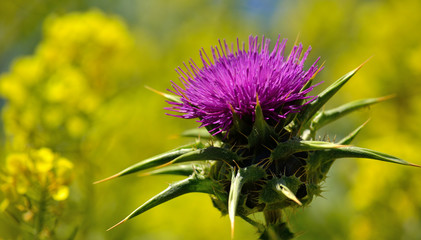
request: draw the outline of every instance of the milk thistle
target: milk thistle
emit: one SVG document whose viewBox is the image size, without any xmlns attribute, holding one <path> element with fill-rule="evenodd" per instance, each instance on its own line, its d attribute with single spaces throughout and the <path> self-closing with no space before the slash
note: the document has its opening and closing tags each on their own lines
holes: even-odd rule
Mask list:
<svg viewBox="0 0 421 240">
<path fill-rule="evenodd" d="M 387 99 L 387 97 L 365 99 L 351 102 L 327 111 L 322 108 L 329 99 L 359 70 L 361 66 L 344 75 L 318 95 L 312 94 L 314 78 L 323 67 L 318 65 L 319 58 L 307 69 L 303 66 L 311 49 L 304 50 L 301 44 L 294 46 L 289 55 L 285 56 L 286 39 L 281 41 L 279 36 L 273 50 L 269 50 L 270 40 L 251 36 L 247 48 L 237 40 L 236 47 L 225 42 L 219 42 L 219 47 L 212 48 L 212 61 L 202 48 L 200 55 L 203 67 L 199 67 L 192 60 L 182 68 L 177 69 L 181 84 L 172 83 L 171 93 L 159 93 L 168 99 L 170 115 L 188 119 L 197 118 L 203 128 L 186 132 L 185 136 L 200 136 L 198 141 L 139 162 L 100 182 L 140 171 L 151 170 L 145 174 L 168 174 L 183 175 L 188 178 L 171 185 L 135 210 L 117 225 L 169 200 L 187 193 L 198 192 L 209 194 L 215 207 L 223 214 L 229 215 L 233 235 L 235 216 L 240 217 L 257 228 L 259 239 L 291 239 L 294 235 L 289 229 L 282 216 L 283 209 L 301 207 L 309 204 L 313 198 L 321 194 L 321 186 L 333 162 L 340 158 L 365 158 L 412 166 L 419 166 L 380 152 L 349 145 L 364 125 L 360 126 L 344 138 L 336 142 L 321 139 L 316 134 L 319 128 L 352 112 Z M 263 212 L 265 222 L 261 223 L 249 218 L 249 214 Z"/>
</svg>

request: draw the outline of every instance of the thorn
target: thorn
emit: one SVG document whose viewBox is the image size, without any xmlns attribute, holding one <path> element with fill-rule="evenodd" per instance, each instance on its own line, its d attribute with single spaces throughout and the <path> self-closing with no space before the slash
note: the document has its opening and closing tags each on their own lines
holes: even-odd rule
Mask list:
<svg viewBox="0 0 421 240">
<path fill-rule="evenodd" d="M 234 219 L 230 219 L 231 221 L 231 239 L 233 240 L 234 238 Z"/>
<path fill-rule="evenodd" d="M 421 165 L 413 164 L 414 163 L 409 163 L 409 167 L 410 166 L 421 168 Z"/>
<path fill-rule="evenodd" d="M 354 70 L 357 71 L 361 69 L 369 60 L 372 60 L 370 59 L 374 56 L 371 56 L 359 66 Z"/>
<path fill-rule="evenodd" d="M 111 227 L 106 230 L 107 231 L 109 231 L 123 223 L 129 219 L 126 218 L 122 220 L 118 223 Z"/>
<path fill-rule="evenodd" d="M 104 182 L 118 177 L 120 176 L 119 172 L 118 174 L 116 174 L 101 180 L 96 181 L 92 184 L 96 184 Z"/>
<path fill-rule="evenodd" d="M 234 160 L 233 161 L 240 171 L 240 169 L 241 169 L 237 162 Z"/>
<path fill-rule="evenodd" d="M 150 87 L 146 85 L 144 85 L 145 88 L 157 94 L 165 97 L 165 94 L 164 93 Z"/>
<path fill-rule="evenodd" d="M 393 94 L 389 95 L 377 98 L 378 101 L 380 102 L 388 100 L 396 97 L 396 94 Z"/>
</svg>

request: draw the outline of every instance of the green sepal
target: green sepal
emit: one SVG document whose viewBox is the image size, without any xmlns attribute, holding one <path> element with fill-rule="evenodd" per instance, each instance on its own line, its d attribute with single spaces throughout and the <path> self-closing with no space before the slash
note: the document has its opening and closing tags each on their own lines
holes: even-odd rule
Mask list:
<svg viewBox="0 0 421 240">
<path fill-rule="evenodd" d="M 286 183 L 278 183 L 276 187 L 276 190 L 281 193 L 289 199 L 295 202 L 299 205 L 302 206 L 302 204 L 295 195 L 285 184 Z"/>
<path fill-rule="evenodd" d="M 161 204 L 177 197 L 188 193 L 197 192 L 212 194 L 213 189 L 218 186 L 214 186 L 214 182 L 211 180 L 198 175 L 193 175 L 188 178 L 170 185 L 168 188 L 153 197 L 146 202 L 131 213 L 125 218 L 121 221 L 112 227 L 107 230 L 109 230 L 132 218 L 133 218 Z"/>
<path fill-rule="evenodd" d="M 299 188 L 302 183 L 297 177 L 291 176 L 287 177 L 286 175 L 281 177 L 274 177 L 266 183 L 261 192 L 260 197 L 260 201 L 266 204 L 265 210 L 275 210 L 280 208 L 284 208 L 289 206 L 293 206 L 297 204 L 301 206 L 302 204 L 300 200 L 299 201 L 295 194 Z M 292 203 L 291 200 L 294 202 L 296 203 Z"/>
<path fill-rule="evenodd" d="M 335 95 L 340 88 L 345 85 L 348 81 L 361 67 L 361 66 L 349 72 L 340 78 L 332 84 L 321 93 L 318 96 L 315 100 L 308 104 L 303 106 L 296 118 L 287 128 L 292 129 L 293 135 L 297 135 L 298 132 L 302 130 L 302 127 L 307 125 L 307 122 L 313 118 L 315 114 L 319 111 L 330 98 Z"/>
<path fill-rule="evenodd" d="M 250 148 L 258 148 L 262 146 L 263 145 L 267 146 L 274 142 L 273 138 L 274 139 L 276 139 L 277 135 L 272 127 L 269 126 L 264 117 L 264 115 L 261 107 L 257 98 L 257 103 L 255 109 L 255 118 L 251 133 L 250 134 L 248 138 L 248 143 Z M 258 151 L 261 149 L 255 149 Z"/>
<path fill-rule="evenodd" d="M 311 123 L 310 128 L 312 131 L 316 131 L 322 127 L 346 115 L 355 111 L 386 100 L 391 97 L 380 97 L 378 98 L 374 98 L 358 100 L 353 102 L 347 103 L 339 107 L 326 111 L 321 111 L 316 115 Z"/>
<path fill-rule="evenodd" d="M 130 174 L 155 167 L 161 166 L 162 165 L 167 164 L 177 158 L 185 154 L 196 151 L 198 147 L 191 147 L 193 145 L 197 146 L 202 147 L 197 144 L 191 144 L 190 147 L 185 148 L 180 148 L 161 154 L 155 156 L 141 161 L 123 170 L 118 173 L 111 176 L 107 178 L 94 182 L 94 184 L 102 182 L 126 175 Z"/>
</svg>

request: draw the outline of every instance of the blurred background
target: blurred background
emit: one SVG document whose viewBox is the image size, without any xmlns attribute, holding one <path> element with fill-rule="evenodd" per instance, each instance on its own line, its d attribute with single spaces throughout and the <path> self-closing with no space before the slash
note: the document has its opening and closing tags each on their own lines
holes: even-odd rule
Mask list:
<svg viewBox="0 0 421 240">
<path fill-rule="evenodd" d="M 111 175 L 140 160 L 168 150 L 192 140 L 177 137 L 182 131 L 199 126 L 194 120 L 183 120 L 165 115 L 167 105 L 162 97 L 148 90 L 145 85 L 161 91 L 170 87 L 170 81 L 178 78 L 174 69 L 190 59 L 198 60 L 201 47 L 208 50 L 222 38 L 228 42 L 247 41 L 249 35 L 265 36 L 274 40 L 279 36 L 289 39 L 289 48 L 297 40 L 313 48 L 308 65 L 320 56 L 326 66 L 316 79 L 323 82 L 316 92 L 368 59 L 373 57 L 327 106 L 332 107 L 352 100 L 396 94 L 393 99 L 357 113 L 321 130 L 320 135 L 339 139 L 370 118 L 369 122 L 353 144 L 395 155 L 410 162 L 420 164 L 421 130 L 421 20 L 419 0 L 332 0 L 304 1 L 238 0 L 173 0 L 124 0 L 120 1 L 76 0 L 12 0 L 0 1 L 0 104 L 2 113 L 0 139 L 0 239 L 33 239 L 34 233 L 44 239 L 230 239 L 229 217 L 221 217 L 206 194 L 185 195 L 151 210 L 123 224 L 109 232 L 105 231 L 147 200 L 180 178 L 163 176 L 148 177 L 130 176 L 96 185 L 91 183 Z M 325 184 L 323 198 L 318 198 L 308 207 L 286 214 L 288 222 L 301 239 L 421 239 L 421 173 L 418 169 L 369 160 L 342 159 L 335 163 Z M 257 239 L 254 229 L 239 218 L 236 224 L 236 239 Z"/>
</svg>

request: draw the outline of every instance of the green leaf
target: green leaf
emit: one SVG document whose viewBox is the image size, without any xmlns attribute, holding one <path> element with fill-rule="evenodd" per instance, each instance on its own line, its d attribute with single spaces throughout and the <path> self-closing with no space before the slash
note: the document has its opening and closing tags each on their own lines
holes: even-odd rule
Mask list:
<svg viewBox="0 0 421 240">
<path fill-rule="evenodd" d="M 321 93 L 319 95 L 315 100 L 308 104 L 304 105 L 297 117 L 289 127 L 293 131 L 293 135 L 297 135 L 303 126 L 306 126 L 308 121 L 319 111 L 330 98 L 335 95 L 340 88 L 345 85 L 352 76 L 354 76 L 357 71 L 362 67 L 364 63 L 362 65 L 344 75 L 332 84 L 326 89 Z"/>
<path fill-rule="evenodd" d="M 110 180 L 115 178 L 133 173 L 144 170 L 162 165 L 170 162 L 180 156 L 187 153 L 191 152 L 196 151 L 197 147 L 204 147 L 196 142 L 195 144 L 190 144 L 170 151 L 141 161 L 121 171 L 120 172 L 109 177 L 95 182 L 93 183 L 95 184 Z"/>
<path fill-rule="evenodd" d="M 185 165 L 172 165 L 161 168 L 155 169 L 155 170 L 140 174 L 140 176 L 160 175 L 167 175 L 165 174 L 171 175 L 175 175 L 188 176 L 192 175 L 195 171 L 201 171 L 202 167 L 198 165 L 192 164 L 187 164 Z"/>
<path fill-rule="evenodd" d="M 361 125 L 352 132 L 338 142 L 338 144 L 343 145 L 349 145 L 353 140 L 356 136 L 361 130 L 368 122 L 368 119 L 366 122 Z"/>
<path fill-rule="evenodd" d="M 184 154 L 161 166 L 165 166 L 171 164 L 186 162 L 196 161 L 209 160 L 222 161 L 227 163 L 232 166 L 234 166 L 236 161 L 238 160 L 238 155 L 228 149 L 216 147 L 206 147 L 208 148 L 198 149 L 194 151 L 191 151 Z"/>
<path fill-rule="evenodd" d="M 336 108 L 326 111 L 322 111 L 317 114 L 314 118 L 311 124 L 311 130 L 315 131 L 328 124 L 346 115 L 355 111 L 369 106 L 386 100 L 392 96 L 383 97 L 366 99 L 359 100 L 348 103 Z"/>
<path fill-rule="evenodd" d="M 169 187 L 146 202 L 131 213 L 125 218 L 121 221 L 112 227 L 107 230 L 108 231 L 134 217 L 149 210 L 150 209 L 170 200 L 182 195 L 193 192 L 198 192 L 211 194 L 214 188 L 213 181 L 209 179 L 201 177 L 194 175 L 186 179 L 175 183 L 169 186 Z"/>
<path fill-rule="evenodd" d="M 272 155 L 272 159 L 281 159 L 289 156 L 295 153 L 306 151 L 314 151 L 330 149 L 335 148 L 342 147 L 344 146 L 328 142 L 322 141 L 308 141 L 293 139 L 287 141 L 278 143 L 278 144 L 272 152 L 271 157 Z"/>
<path fill-rule="evenodd" d="M 353 146 L 346 146 L 342 145 L 342 147 L 337 148 L 333 148 L 329 150 L 329 155 L 328 155 L 330 159 L 345 158 L 364 158 L 377 160 L 404 165 L 410 166 L 421 167 L 421 166 L 407 162 L 399 158 L 383 153 L 369 149 L 362 148 Z"/>
</svg>

